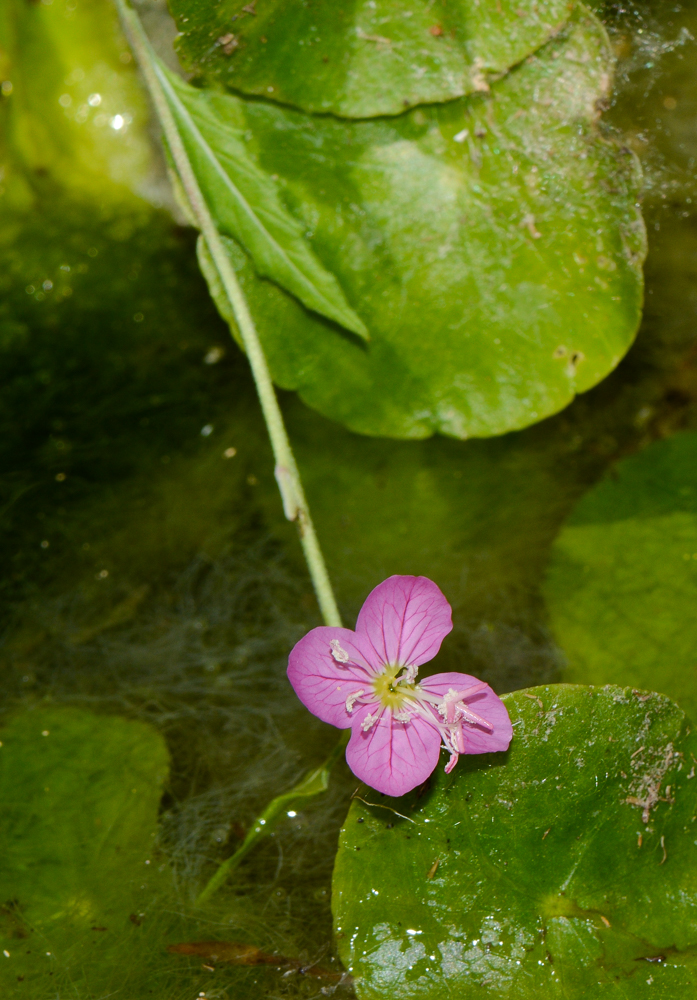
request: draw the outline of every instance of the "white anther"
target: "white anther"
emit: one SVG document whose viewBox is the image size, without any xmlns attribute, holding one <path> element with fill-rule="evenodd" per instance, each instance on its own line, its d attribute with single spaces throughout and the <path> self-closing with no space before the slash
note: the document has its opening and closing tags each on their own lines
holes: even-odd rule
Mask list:
<svg viewBox="0 0 697 1000">
<path fill-rule="evenodd" d="M 406 710 L 404 710 L 394 713 L 394 717 L 397 721 L 405 723 L 411 721 L 411 713 Z"/>
<path fill-rule="evenodd" d="M 406 668 L 405 672 L 399 680 L 406 683 L 413 683 L 418 673 L 418 667 L 410 663 Z"/>
<path fill-rule="evenodd" d="M 374 724 L 378 721 L 380 717 L 379 714 L 373 715 L 368 714 L 363 720 L 361 724 L 362 731 L 366 732 L 370 730 Z"/>
<path fill-rule="evenodd" d="M 348 652 L 342 648 L 338 639 L 332 639 L 330 642 L 332 656 L 337 662 L 342 663 L 348 662 L 350 658 Z"/>
<path fill-rule="evenodd" d="M 346 699 L 346 710 L 349 714 L 352 713 L 355 703 L 355 702 L 365 694 L 365 691 L 361 689 L 358 691 L 349 695 Z"/>
</svg>

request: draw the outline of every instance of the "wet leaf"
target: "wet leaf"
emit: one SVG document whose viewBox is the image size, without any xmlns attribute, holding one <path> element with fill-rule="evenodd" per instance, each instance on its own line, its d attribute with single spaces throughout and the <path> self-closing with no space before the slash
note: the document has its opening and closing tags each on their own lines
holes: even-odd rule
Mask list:
<svg viewBox="0 0 697 1000">
<path fill-rule="evenodd" d="M 218 115 L 250 136 L 248 147 L 267 174 L 276 175 L 283 201 L 306 228 L 318 258 L 334 274 L 371 333 L 370 345 L 327 333 L 327 324 L 272 283 L 258 279 L 250 258 L 232 243 L 230 253 L 257 323 L 276 383 L 296 390 L 311 407 L 363 434 L 419 438 L 438 432 L 460 437 L 495 435 L 542 419 L 605 377 L 628 349 L 640 318 L 644 229 L 636 203 L 638 177 L 633 157 L 601 139 L 595 129 L 596 103 L 606 91 L 611 58 L 601 24 L 581 8 L 565 32 L 494 85 L 490 94 L 414 110 L 395 119 L 354 123 L 310 116 L 267 103 L 220 95 L 210 97 Z"/>
<path fill-rule="evenodd" d="M 168 770 L 168 754 L 161 736 L 145 724 L 63 707 L 39 707 L 14 714 L 0 729 L 0 797 L 3 803 L 0 824 L 4 860 L 0 873 L 0 899 L 6 901 L 0 916 L 0 933 L 12 978 L 22 976 L 27 995 L 48 995 L 53 975 L 70 969 L 72 981 L 113 979 L 116 951 L 137 950 L 137 921 L 130 920 L 152 896 L 152 883 L 158 879 L 152 860 L 158 808 Z"/>
<path fill-rule="evenodd" d="M 261 95 L 307 110 L 357 118 L 401 113 L 405 106 L 443 101 L 488 88 L 488 83 L 539 47 L 566 22 L 573 4 L 565 0 L 503 0 L 495 5 L 464 0 L 411 0 L 377 0 L 370 2 L 323 0 L 310 6 L 301 0 L 263 0 L 245 5 L 242 0 L 227 0 L 214 6 L 202 0 L 174 0 L 170 5 L 181 32 L 177 48 L 189 67 L 205 74 L 206 78 L 246 94 Z"/>
<path fill-rule="evenodd" d="M 321 314 L 362 337 L 367 338 L 365 325 L 348 305 L 337 280 L 320 262 L 305 239 L 300 222 L 282 205 L 273 179 L 257 165 L 248 151 L 243 115 L 232 118 L 230 102 L 223 104 L 227 115 L 219 114 L 217 95 L 195 89 L 167 70 L 163 63 L 150 53 L 159 81 L 212 218 L 220 232 L 236 238 L 249 254 L 258 275 L 269 278 L 294 295 L 309 309 Z"/>
<path fill-rule="evenodd" d="M 554 544 L 545 590 L 553 628 L 569 662 L 564 675 L 570 680 L 594 683 L 618 683 L 658 689 L 674 698 L 693 718 L 697 717 L 697 675 L 695 671 L 697 583 L 697 433 L 683 433 L 654 445 L 615 466 L 609 475 L 580 500 Z"/>
<path fill-rule="evenodd" d="M 360 999 L 480 997 L 509 998 L 672 998 L 688 996 L 695 986 L 694 951 L 697 941 L 697 851 L 692 820 L 697 810 L 697 782 L 693 765 L 697 742 L 682 712 L 665 697 L 613 687 L 589 688 L 564 685 L 536 688 L 504 696 L 514 724 L 514 738 L 509 753 L 462 758 L 450 777 L 439 766 L 429 787 L 395 801 L 369 793 L 352 804 L 341 834 L 335 869 L 333 910 L 340 951 Z"/>
</svg>

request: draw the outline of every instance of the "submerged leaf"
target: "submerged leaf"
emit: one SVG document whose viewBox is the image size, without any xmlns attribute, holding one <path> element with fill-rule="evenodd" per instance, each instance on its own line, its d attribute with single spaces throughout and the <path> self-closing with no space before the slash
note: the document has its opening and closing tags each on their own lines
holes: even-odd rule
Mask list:
<svg viewBox="0 0 697 1000">
<path fill-rule="evenodd" d="M 94 0 L 74 6 L 57 3 L 28 3 L 23 0 L 4 0 L 0 7 L 0 77 L 3 87 L 0 97 L 0 156 L 3 161 L 2 199 L 4 212 L 18 198 L 16 188 L 26 185 L 19 170 L 28 170 L 30 182 L 37 178 L 50 180 L 84 197 L 88 192 L 104 205 L 130 199 L 128 188 L 146 198 L 152 197 L 157 178 L 154 152 L 147 126 L 147 106 L 124 41 L 118 32 L 115 10 L 110 0 Z"/>
<path fill-rule="evenodd" d="M 0 869 L 0 899 L 7 902 L 0 914 L 0 937 L 14 978 L 20 976 L 26 996 L 48 996 L 55 970 L 71 969 L 71 982 L 114 982 L 116 951 L 128 949 L 133 954 L 138 923 L 129 916 L 139 911 L 152 892 L 151 854 L 157 826 L 157 812 L 168 768 L 168 753 L 161 735 L 142 723 L 71 708 L 41 707 L 18 713 L 3 724 L 0 757 L 0 836 L 3 846 L 3 863 Z M 121 988 L 126 981 L 121 967 Z"/>
<path fill-rule="evenodd" d="M 267 174 L 275 175 L 285 203 L 311 234 L 316 255 L 339 279 L 349 301 L 364 317 L 372 338 L 367 346 L 346 337 L 328 336 L 326 323 L 270 282 L 259 279 L 249 256 L 231 242 L 228 249 L 256 322 L 275 382 L 296 391 L 311 407 L 363 434 L 418 438 L 439 432 L 459 437 L 496 435 L 544 418 L 605 377 L 629 347 L 641 315 L 644 228 L 636 202 L 639 176 L 633 156 L 598 137 L 596 102 L 607 93 L 611 60 L 605 30 L 583 7 L 562 34 L 492 87 L 490 94 L 421 109 L 377 122 L 345 122 L 310 116 L 267 103 L 220 95 L 212 97 L 217 114 L 252 136 L 248 147 Z"/>
<path fill-rule="evenodd" d="M 564 25 L 574 4 L 568 0 L 499 0 L 496 4 L 471 0 L 375 0 L 368 2 L 325 0 L 308 5 L 304 0 L 264 0 L 244 6 L 240 0 L 224 0 L 216 6 L 202 0 L 172 0 L 170 5 L 181 31 L 177 48 L 189 66 L 241 93 L 265 96 L 313 112 L 327 112 L 355 118 L 401 113 L 406 106 L 444 101 L 488 88 L 488 80 L 524 59 Z"/>
<path fill-rule="evenodd" d="M 582 497 L 554 544 L 545 593 L 554 631 L 568 658 L 565 677 L 573 681 L 628 684 L 660 690 L 677 700 L 693 717 L 697 717 L 697 625 L 695 615 L 697 603 L 697 433 L 683 433 L 656 444 L 617 465 L 608 477 Z"/>
<path fill-rule="evenodd" d="M 154 66 L 181 139 L 212 217 L 220 232 L 236 238 L 249 254 L 259 275 L 273 280 L 300 300 L 307 308 L 319 313 L 362 337 L 367 338 L 366 327 L 347 303 L 337 280 L 319 261 L 305 240 L 300 222 L 281 204 L 273 179 L 259 167 L 248 151 L 245 142 L 244 122 L 240 115 L 237 121 L 229 113 L 224 117 L 219 114 L 218 104 L 223 98 L 195 89 L 171 72 L 153 55 Z"/>
<path fill-rule="evenodd" d="M 450 776 L 438 770 L 434 785 L 394 802 L 398 814 L 381 808 L 393 802 L 371 793 L 353 803 L 342 831 L 334 874 L 333 907 L 340 952 L 361 1000 L 470 998 L 596 1000 L 612 995 L 627 999 L 691 997 L 697 982 L 693 966 L 697 941 L 697 851 L 692 820 L 697 808 L 697 785 L 691 763 L 697 744 L 683 713 L 663 696 L 613 687 L 598 689 L 559 685 L 504 695 L 515 731 L 509 754 L 462 760 Z"/>
</svg>

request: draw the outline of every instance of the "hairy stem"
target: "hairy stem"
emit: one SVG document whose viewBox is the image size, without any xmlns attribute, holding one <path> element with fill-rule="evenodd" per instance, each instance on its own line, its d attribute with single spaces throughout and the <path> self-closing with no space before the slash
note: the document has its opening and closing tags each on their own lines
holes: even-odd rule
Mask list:
<svg viewBox="0 0 697 1000">
<path fill-rule="evenodd" d="M 178 177 L 197 225 L 206 243 L 233 312 L 252 371 L 275 458 L 275 474 L 281 494 L 285 516 L 290 520 L 297 522 L 300 539 L 323 619 L 327 625 L 337 626 L 342 624 L 325 563 L 311 518 L 294 455 L 292 451 L 265 357 L 252 316 L 234 270 L 200 188 L 168 103 L 178 100 L 153 51 L 136 13 L 122 0 L 115 0 L 129 41 L 136 56 L 161 124 Z"/>
</svg>

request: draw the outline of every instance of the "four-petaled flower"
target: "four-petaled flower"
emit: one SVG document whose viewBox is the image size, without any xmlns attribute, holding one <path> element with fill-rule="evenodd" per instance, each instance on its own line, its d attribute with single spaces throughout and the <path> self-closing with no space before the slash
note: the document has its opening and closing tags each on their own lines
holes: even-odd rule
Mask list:
<svg viewBox="0 0 697 1000">
<path fill-rule="evenodd" d="M 423 782 L 437 766 L 441 745 L 451 756 L 444 770 L 450 772 L 461 754 L 507 750 L 512 736 L 511 722 L 503 702 L 487 684 L 468 674 L 440 673 L 416 683 L 418 668 L 436 655 L 443 639 L 452 630 L 451 607 L 438 587 L 426 577 L 392 576 L 376 587 L 364 602 L 354 631 L 338 627 L 316 627 L 297 643 L 289 656 L 288 677 L 298 697 L 313 714 L 336 727 L 353 729 L 345 757 L 353 773 L 368 785 L 390 796 L 401 796 Z"/>
</svg>

